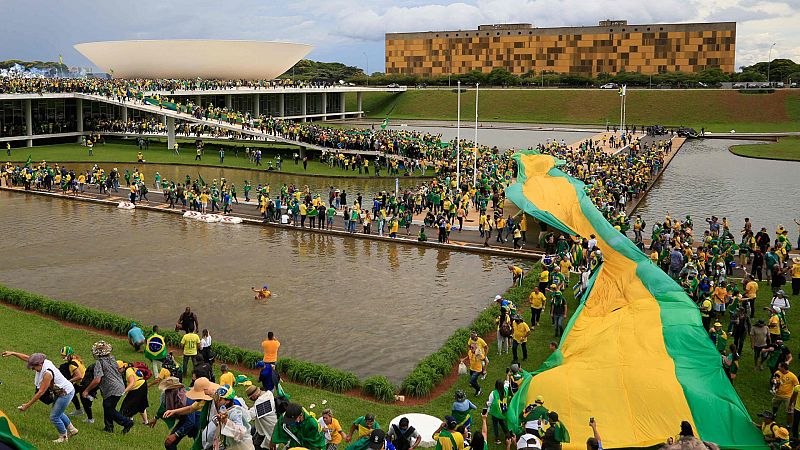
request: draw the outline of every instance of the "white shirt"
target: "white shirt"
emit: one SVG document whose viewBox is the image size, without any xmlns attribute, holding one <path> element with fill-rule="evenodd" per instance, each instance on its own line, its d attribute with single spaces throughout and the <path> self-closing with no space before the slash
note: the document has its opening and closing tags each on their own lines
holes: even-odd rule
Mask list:
<svg viewBox="0 0 800 450">
<path fill-rule="evenodd" d="M 72 383 L 68 381 L 54 364 L 49 359 L 45 359 L 41 370 L 35 374 L 35 385 L 37 389 L 40 387 L 44 375 L 48 370 L 53 372 L 53 384 L 62 389 L 68 394 L 74 392 L 74 387 Z"/>
<path fill-rule="evenodd" d="M 277 416 L 275 412 L 276 407 L 273 393 L 270 391 L 264 391 L 254 403 L 253 407 L 249 409 L 250 417 L 254 422 L 255 428 L 258 434 L 266 437 L 260 448 L 269 448 L 272 434 L 277 423 Z M 271 403 L 271 412 L 259 418 L 257 414 L 257 405 L 268 402 Z"/>
<path fill-rule="evenodd" d="M 208 336 L 201 339 L 200 344 L 200 350 L 210 347 L 212 343 L 212 339 L 210 335 L 210 333 Z"/>
<path fill-rule="evenodd" d="M 594 249 L 597 245 L 597 239 L 590 239 L 587 244 L 587 246 L 590 251 Z"/>
</svg>

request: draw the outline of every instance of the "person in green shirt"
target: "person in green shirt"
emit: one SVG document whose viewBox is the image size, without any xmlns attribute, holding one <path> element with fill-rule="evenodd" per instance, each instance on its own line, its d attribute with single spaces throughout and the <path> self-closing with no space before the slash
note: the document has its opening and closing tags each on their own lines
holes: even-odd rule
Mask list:
<svg viewBox="0 0 800 450">
<path fill-rule="evenodd" d="M 420 229 L 418 239 L 418 241 L 422 242 L 426 242 L 427 241 L 427 237 L 425 233 L 425 228 L 423 225 Z"/>
<path fill-rule="evenodd" d="M 496 444 L 501 445 L 503 441 L 509 440 L 509 432 L 506 419 L 506 413 L 508 409 L 508 404 L 511 397 L 510 391 L 502 380 L 496 380 L 495 384 L 495 388 L 490 394 L 487 403 L 489 416 L 492 418 L 493 432 Z M 503 435 L 502 440 L 500 434 L 501 430 Z"/>
<path fill-rule="evenodd" d="M 271 438 L 271 444 L 285 444 L 286 448 L 301 447 L 311 450 L 323 450 L 326 446 L 325 436 L 319 423 L 303 408 L 299 405 L 294 403 L 289 403 L 283 416 L 279 418 Z"/>
<path fill-rule="evenodd" d="M 328 230 L 332 229 L 335 215 L 336 215 L 336 209 L 332 206 L 334 205 L 330 205 L 327 209 L 326 211 L 326 215 L 327 219 L 326 222 L 326 226 Z"/>
</svg>

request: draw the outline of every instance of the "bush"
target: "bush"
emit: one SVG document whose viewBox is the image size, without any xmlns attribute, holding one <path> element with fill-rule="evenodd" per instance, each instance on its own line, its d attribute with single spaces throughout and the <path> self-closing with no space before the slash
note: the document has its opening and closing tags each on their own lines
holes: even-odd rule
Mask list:
<svg viewBox="0 0 800 450">
<path fill-rule="evenodd" d="M 395 398 L 395 387 L 385 376 L 373 376 L 364 380 L 362 384 L 362 392 L 366 395 L 385 402 L 393 402 Z"/>
<path fill-rule="evenodd" d="M 283 358 L 278 361 L 278 371 L 289 380 L 311 386 L 323 388 L 335 392 L 343 392 L 358 388 L 359 384 L 359 380 L 353 373 L 339 370 L 323 365 L 287 358 Z"/>
</svg>

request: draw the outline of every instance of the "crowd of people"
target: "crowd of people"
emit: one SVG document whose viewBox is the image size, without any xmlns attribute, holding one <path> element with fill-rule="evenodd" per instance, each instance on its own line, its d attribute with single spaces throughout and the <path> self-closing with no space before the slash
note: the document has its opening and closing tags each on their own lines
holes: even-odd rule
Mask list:
<svg viewBox="0 0 800 450">
<path fill-rule="evenodd" d="M 194 78 L 190 79 L 114 79 L 87 77 L 76 78 L 4 76 L 0 78 L 0 94 L 25 94 L 68 93 L 105 94 L 111 92 L 168 92 L 173 94 L 177 91 L 195 91 L 249 89 L 313 88 L 331 87 L 332 83 L 321 81 L 307 81 L 287 79 L 233 80 L 222 80 Z"/>
</svg>

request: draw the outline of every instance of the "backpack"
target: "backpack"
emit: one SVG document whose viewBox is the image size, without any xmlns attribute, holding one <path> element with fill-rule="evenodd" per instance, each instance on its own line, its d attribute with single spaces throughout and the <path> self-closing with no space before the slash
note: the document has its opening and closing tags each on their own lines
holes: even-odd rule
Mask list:
<svg viewBox="0 0 800 450">
<path fill-rule="evenodd" d="M 170 375 L 179 379 L 182 379 L 183 372 L 181 367 L 177 365 L 173 358 L 170 356 L 165 359 L 162 364 L 162 367 L 170 372 Z"/>
<path fill-rule="evenodd" d="M 136 361 L 130 364 L 132 368 L 136 369 L 137 375 L 145 380 L 149 380 L 153 375 L 151 371 L 145 363 Z"/>
<path fill-rule="evenodd" d="M 505 338 L 512 336 L 513 332 L 512 328 L 510 323 L 506 322 L 502 322 L 504 323 L 501 323 L 499 328 L 499 332 L 502 337 L 507 337 Z"/>
</svg>

